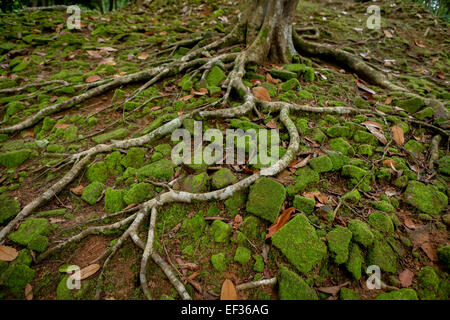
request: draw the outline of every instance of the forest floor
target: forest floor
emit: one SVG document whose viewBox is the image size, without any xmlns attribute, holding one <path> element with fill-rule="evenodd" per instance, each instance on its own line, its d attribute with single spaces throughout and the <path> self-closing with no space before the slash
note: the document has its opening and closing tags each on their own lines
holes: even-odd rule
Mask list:
<svg viewBox="0 0 450 320">
<path fill-rule="evenodd" d="M 303 57 L 304 70 L 315 71 L 285 81 L 275 78 L 284 65 L 265 64 L 248 68 L 244 83 L 249 87 L 265 87 L 272 101 L 289 101 L 317 107 L 347 106 L 374 110 L 376 114 L 338 115 L 300 112 L 290 115 L 300 133 L 300 154 L 279 176 L 232 196 L 229 200 L 165 205 L 158 211 L 154 249 L 169 263 L 193 299 L 219 299 L 224 279 L 229 279 L 236 285 L 277 276 L 278 284 L 237 291 L 240 299 L 449 299 L 450 289 L 450 252 L 448 233 L 450 214 L 448 205 L 450 165 L 448 131 L 445 122 L 419 99 L 405 97 L 367 83 L 343 67 L 311 57 Z M 41 87 L 34 86 L 19 92 L 0 92 L 0 128 L 16 124 L 45 107 L 81 93 L 89 84 L 139 71 L 157 61 L 182 57 L 195 45 L 172 45 L 186 39 L 223 37 L 234 23 L 238 7 L 232 2 L 184 1 L 183 5 L 160 6 L 158 0 L 141 11 L 126 9 L 111 13 L 81 12 L 81 30 L 67 30 L 65 11 L 40 11 L 0 15 L 0 90 L 20 87 L 40 81 L 60 80 Z M 16 249 L 12 262 L 0 254 L 0 299 L 31 298 L 30 289 L 35 299 L 94 299 L 99 271 L 84 279 L 80 290 L 67 290 L 67 264 L 86 268 L 121 236 L 124 228 L 89 236 L 58 251 L 41 261 L 35 259 L 41 252 L 93 225 L 111 224 L 129 213 L 115 215 L 164 191 L 165 187 L 153 184 L 177 179 L 172 188 L 201 193 L 226 186 L 262 168 L 257 165 L 176 166 L 169 161 L 173 143 L 168 135 L 154 143 L 127 150 L 120 149 L 98 155 L 69 186 L 37 209 L 8 236 L 1 250 Z M 0 230 L 25 206 L 60 179 L 70 167 L 54 167 L 67 156 L 106 142 L 140 136 L 189 111 L 219 100 L 224 92 L 220 85 L 228 71 L 215 66 L 203 80 L 200 73 L 180 73 L 163 79 L 123 104 L 142 83 L 124 86 L 47 117 L 20 132 L 0 134 Z M 368 3 L 319 0 L 300 2 L 295 23 L 299 28 L 314 25 L 320 32 L 320 41 L 353 53 L 378 70 L 386 72 L 393 81 L 422 96 L 440 99 L 449 111 L 450 26 L 411 1 L 381 1 L 381 30 L 369 30 L 366 25 Z M 105 268 L 101 299 L 145 299 L 138 278 L 143 251 L 128 238 Z M 213 119 L 202 122 L 204 127 L 224 130 L 228 128 L 279 128 L 284 152 L 289 140 L 278 115 L 260 113 L 237 119 Z M 147 276 L 149 290 L 155 299 L 177 299 L 181 298 L 158 265 L 150 261 Z M 265 239 L 273 221 L 264 214 L 271 210 L 294 217 L 285 225 L 275 225 L 275 236 Z M 382 289 L 368 289 L 366 269 L 372 265 L 381 267 Z M 137 234 L 145 239 L 149 225 L 146 220 Z M 192 119 L 187 119 L 182 126 L 192 130 Z"/>
</svg>

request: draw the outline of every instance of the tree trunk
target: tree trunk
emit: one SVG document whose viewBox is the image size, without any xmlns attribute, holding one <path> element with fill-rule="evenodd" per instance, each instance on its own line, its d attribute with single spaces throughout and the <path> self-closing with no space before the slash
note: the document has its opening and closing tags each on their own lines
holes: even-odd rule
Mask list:
<svg viewBox="0 0 450 320">
<path fill-rule="evenodd" d="M 292 25 L 299 0 L 245 0 L 242 21 L 244 29 L 245 41 L 249 48 L 249 61 L 257 63 L 261 63 L 264 60 L 268 59 L 273 62 L 288 63 L 296 53 L 293 43 L 292 36 Z"/>
</svg>

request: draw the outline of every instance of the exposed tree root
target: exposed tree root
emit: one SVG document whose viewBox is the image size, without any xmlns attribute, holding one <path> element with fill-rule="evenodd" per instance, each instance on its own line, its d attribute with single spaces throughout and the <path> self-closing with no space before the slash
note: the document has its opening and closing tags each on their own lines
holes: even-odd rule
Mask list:
<svg viewBox="0 0 450 320">
<path fill-rule="evenodd" d="M 257 281 L 250 282 L 238 285 L 236 288 L 238 290 L 245 290 L 255 288 L 266 285 L 270 285 L 271 286 L 276 284 L 277 282 L 277 278 L 274 277 L 274 278 L 265 279 Z"/>
</svg>

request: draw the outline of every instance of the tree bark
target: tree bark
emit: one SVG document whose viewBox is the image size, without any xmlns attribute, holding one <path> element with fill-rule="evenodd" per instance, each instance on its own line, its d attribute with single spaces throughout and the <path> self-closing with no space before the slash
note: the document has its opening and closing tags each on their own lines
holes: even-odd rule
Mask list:
<svg viewBox="0 0 450 320">
<path fill-rule="evenodd" d="M 296 52 L 293 44 L 292 35 L 292 25 L 299 0 L 245 0 L 242 21 L 244 28 L 245 42 L 249 48 L 249 62 L 260 63 L 267 59 L 273 62 L 289 63 Z"/>
</svg>

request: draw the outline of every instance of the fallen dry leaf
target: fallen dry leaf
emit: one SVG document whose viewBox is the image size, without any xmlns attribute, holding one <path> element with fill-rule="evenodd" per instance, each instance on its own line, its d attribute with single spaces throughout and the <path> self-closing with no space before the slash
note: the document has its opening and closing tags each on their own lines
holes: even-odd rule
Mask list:
<svg viewBox="0 0 450 320">
<path fill-rule="evenodd" d="M 143 52 L 144 53 L 140 53 L 142 54 L 138 56 L 139 61 L 140 60 L 144 60 L 148 58 L 149 57 L 149 53 Z"/>
<path fill-rule="evenodd" d="M 80 280 L 83 280 L 88 278 L 93 275 L 100 269 L 100 265 L 98 264 L 92 264 L 80 270 Z"/>
<path fill-rule="evenodd" d="M 101 79 L 102 78 L 98 75 L 93 75 L 89 76 L 88 78 L 86 78 L 85 82 L 88 83 L 96 82 L 97 81 Z"/>
<path fill-rule="evenodd" d="M 408 269 L 404 269 L 399 275 L 399 280 L 402 287 L 406 288 L 411 286 L 413 277 L 414 277 L 414 273 L 410 270 Z"/>
<path fill-rule="evenodd" d="M 18 254 L 18 251 L 14 248 L 6 246 L 0 245 L 0 261 L 4 261 L 9 262 L 13 261 L 17 258 Z"/>
<path fill-rule="evenodd" d="M 390 159 L 387 159 L 382 162 L 382 163 L 385 167 L 389 168 L 393 168 L 395 171 L 395 165 L 398 163 L 394 160 Z"/>
<path fill-rule="evenodd" d="M 321 287 L 317 288 L 319 292 L 320 291 L 329 294 L 333 295 L 334 296 L 338 294 L 341 288 L 349 284 L 349 282 L 346 282 L 340 285 L 328 287 Z"/>
<path fill-rule="evenodd" d="M 252 90 L 253 95 L 258 99 L 269 102 L 271 102 L 271 100 L 269 92 L 263 87 L 253 87 Z"/>
<path fill-rule="evenodd" d="M 375 136 L 381 143 L 385 145 L 387 144 L 387 140 L 383 133 L 383 131 L 381 125 L 375 122 L 371 121 L 367 121 L 362 123 L 370 132 L 373 136 Z"/>
<path fill-rule="evenodd" d="M 32 284 L 27 283 L 25 287 L 25 296 L 26 300 L 33 300 L 33 289 L 31 285 Z"/>
<path fill-rule="evenodd" d="M 70 126 L 68 125 L 70 124 L 61 123 L 59 123 L 54 126 L 56 129 L 63 128 L 61 129 L 65 129 Z"/>
<path fill-rule="evenodd" d="M 182 101 L 186 101 L 192 98 L 193 97 L 195 96 L 192 94 L 185 96 L 179 99 Z"/>
<path fill-rule="evenodd" d="M 71 188 L 69 189 L 72 193 L 76 195 L 81 196 L 83 191 L 85 187 L 82 185 L 80 185 L 74 188 Z"/>
<path fill-rule="evenodd" d="M 192 90 L 191 92 L 194 96 L 195 95 L 201 96 L 206 95 L 208 94 L 208 90 L 205 88 L 200 88 L 199 91 Z"/>
<path fill-rule="evenodd" d="M 296 209 L 294 207 L 290 207 L 282 212 L 277 218 L 275 222 L 268 228 L 268 231 L 266 235 L 266 239 L 269 239 L 289 221 L 292 215 L 292 213 L 294 213 Z"/>
<path fill-rule="evenodd" d="M 383 29 L 383 32 L 387 38 L 391 38 L 393 37 L 392 33 L 388 30 L 387 29 Z"/>
<path fill-rule="evenodd" d="M 430 260 L 434 262 L 438 261 L 438 257 L 436 251 L 429 242 L 425 242 L 420 246 Z"/>
<path fill-rule="evenodd" d="M 276 84 L 281 82 L 281 80 L 280 79 L 276 79 L 272 77 L 268 72 L 266 75 L 266 81 L 271 84 Z"/>
<path fill-rule="evenodd" d="M 270 120 L 270 121 L 266 123 L 266 126 L 271 129 L 275 129 L 277 128 L 277 124 L 274 120 Z"/>
<path fill-rule="evenodd" d="M 394 141 L 399 145 L 403 145 L 404 143 L 404 133 L 402 128 L 396 125 L 395 124 L 392 128 L 392 132 Z"/>
<path fill-rule="evenodd" d="M 222 287 L 221 292 L 220 300 L 237 300 L 237 294 L 236 289 L 234 285 L 231 280 L 226 279 L 223 283 Z"/>
</svg>

